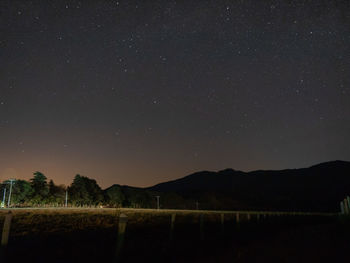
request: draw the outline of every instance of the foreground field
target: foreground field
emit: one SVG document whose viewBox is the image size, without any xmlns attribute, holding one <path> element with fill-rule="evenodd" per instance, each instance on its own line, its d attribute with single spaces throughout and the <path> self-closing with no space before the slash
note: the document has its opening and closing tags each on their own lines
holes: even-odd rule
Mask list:
<svg viewBox="0 0 350 263">
<path fill-rule="evenodd" d="M 341 223 L 336 215 L 296 215 L 292 213 L 277 215 L 268 215 L 240 212 L 239 224 L 235 212 L 162 210 L 130 209 L 12 209 L 13 217 L 7 254 L 7 262 L 113 262 L 117 243 L 118 218 L 121 213 L 126 214 L 128 219 L 125 235 L 125 240 L 120 261 L 131 262 L 225 262 L 231 261 L 238 262 L 328 262 L 332 261 L 345 262 L 350 241 L 345 224 Z M 174 232 L 170 235 L 171 216 L 175 212 Z M 0 210 L 1 225 L 8 210 Z"/>
</svg>

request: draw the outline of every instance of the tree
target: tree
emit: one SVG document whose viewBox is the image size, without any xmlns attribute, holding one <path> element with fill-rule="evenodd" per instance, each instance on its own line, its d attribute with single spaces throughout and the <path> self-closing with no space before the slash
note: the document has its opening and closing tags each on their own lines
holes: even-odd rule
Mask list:
<svg viewBox="0 0 350 263">
<path fill-rule="evenodd" d="M 173 192 L 168 192 L 170 193 L 162 193 L 162 198 L 161 196 L 163 206 L 169 208 L 169 207 L 172 208 L 183 209 L 186 203 L 186 201 L 183 197 L 178 194 Z M 157 206 L 154 203 L 153 207 Z"/>
<path fill-rule="evenodd" d="M 21 204 L 30 202 L 30 199 L 32 195 L 33 191 L 33 189 L 30 183 L 24 180 L 16 180 L 14 184 L 13 183 L 12 198 L 11 196 L 12 203 L 17 204 Z"/>
<path fill-rule="evenodd" d="M 105 199 L 107 204 L 112 206 L 115 207 L 122 207 L 125 200 L 126 199 L 124 194 L 122 191 L 121 187 L 118 185 L 113 185 L 113 186 L 105 190 Z"/>
<path fill-rule="evenodd" d="M 126 205 L 135 208 L 150 208 L 154 202 L 154 197 L 147 191 L 141 189 L 133 188 L 130 187 L 125 189 L 125 195 L 127 200 L 125 202 Z"/>
<path fill-rule="evenodd" d="M 50 203 L 58 204 L 59 203 L 63 204 L 65 199 L 65 195 L 66 187 L 63 185 L 59 185 L 59 186 L 54 184 L 53 180 L 50 180 L 48 184 L 49 193 L 48 196 L 49 196 L 48 199 Z"/>
<path fill-rule="evenodd" d="M 76 205 L 96 205 L 102 202 L 103 200 L 103 196 L 101 188 L 99 186 L 94 179 L 91 179 L 87 177 L 77 174 L 74 179 L 71 185 L 68 189 L 69 194 L 70 198 L 69 198 L 72 203 Z"/>
<path fill-rule="evenodd" d="M 33 173 L 34 177 L 31 179 L 30 180 L 31 183 L 30 183 L 33 190 L 32 198 L 32 202 L 37 203 L 44 203 L 48 200 L 45 199 L 48 197 L 49 190 L 46 176 L 42 173 L 38 171 Z"/>
</svg>

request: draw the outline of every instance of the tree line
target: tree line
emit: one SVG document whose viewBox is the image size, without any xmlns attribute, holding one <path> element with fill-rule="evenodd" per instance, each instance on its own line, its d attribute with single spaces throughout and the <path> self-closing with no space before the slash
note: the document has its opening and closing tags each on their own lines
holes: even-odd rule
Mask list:
<svg viewBox="0 0 350 263">
<path fill-rule="evenodd" d="M 77 174 L 74 178 L 70 186 L 60 185 L 55 184 L 53 180 L 48 180 L 46 176 L 38 171 L 33 173 L 33 177 L 29 181 L 23 180 L 15 180 L 11 186 L 9 179 L 1 183 L 1 200 L 2 206 L 7 206 L 9 197 L 11 192 L 10 206 L 20 206 L 24 207 L 29 206 L 65 206 L 67 197 L 67 206 L 98 206 L 121 207 L 136 207 L 151 208 L 155 206 L 155 202 L 152 193 L 139 189 L 124 188 L 118 184 L 104 190 L 97 184 L 96 180 Z"/>
<path fill-rule="evenodd" d="M 183 195 L 175 192 L 162 192 L 141 188 L 126 186 L 115 184 L 105 189 L 101 189 L 96 180 L 77 174 L 69 186 L 55 184 L 53 180 L 48 180 L 46 176 L 41 172 L 38 171 L 33 173 L 33 177 L 28 180 L 16 180 L 12 182 L 12 188 L 10 180 L 3 181 L 0 186 L 0 195 L 1 207 L 9 206 L 14 207 L 40 207 L 44 206 L 55 207 L 62 207 L 66 205 L 66 196 L 67 198 L 67 206 L 72 207 L 119 207 L 142 208 L 157 208 L 157 201 L 156 196 L 160 196 L 160 208 L 183 209 L 222 209 L 222 205 L 214 193 L 205 193 L 202 197 L 198 195 L 190 196 Z M 10 203 L 9 201 L 10 191 L 11 193 Z"/>
</svg>

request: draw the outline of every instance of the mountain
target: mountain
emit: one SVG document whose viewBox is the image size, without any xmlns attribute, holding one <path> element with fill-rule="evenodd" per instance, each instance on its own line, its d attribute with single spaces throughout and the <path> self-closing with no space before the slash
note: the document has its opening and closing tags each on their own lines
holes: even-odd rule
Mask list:
<svg viewBox="0 0 350 263">
<path fill-rule="evenodd" d="M 259 209 L 274 210 L 335 211 L 339 211 L 339 203 L 346 195 L 350 195 L 350 162 L 342 161 L 332 161 L 312 166 L 308 168 L 280 170 L 261 170 L 249 172 L 245 172 L 228 169 L 216 172 L 206 171 L 198 172 L 176 180 L 158 184 L 154 186 L 142 189 L 145 191 L 159 194 L 161 196 L 175 195 L 183 201 L 183 208 L 195 207 L 195 203 L 198 202 L 201 209 Z"/>
</svg>

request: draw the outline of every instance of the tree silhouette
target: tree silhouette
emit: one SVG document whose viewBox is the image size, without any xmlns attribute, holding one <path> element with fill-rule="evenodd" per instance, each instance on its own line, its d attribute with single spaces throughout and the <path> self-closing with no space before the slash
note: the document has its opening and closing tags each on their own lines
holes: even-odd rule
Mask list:
<svg viewBox="0 0 350 263">
<path fill-rule="evenodd" d="M 49 203 L 58 204 L 63 204 L 65 199 L 65 193 L 66 189 L 65 186 L 61 185 L 58 185 L 60 186 L 54 184 L 53 180 L 50 180 L 48 184 L 49 192 L 49 197 L 48 199 Z"/>
<path fill-rule="evenodd" d="M 71 185 L 68 189 L 70 198 L 70 202 L 71 202 L 76 205 L 96 205 L 103 202 L 103 194 L 101 189 L 94 179 L 91 179 L 87 177 L 77 174 L 74 179 L 72 184 Z"/>
<path fill-rule="evenodd" d="M 33 193 L 33 189 L 30 183 L 24 180 L 16 180 L 15 184 L 13 185 L 12 196 L 12 200 L 13 204 L 29 203 L 32 195 Z"/>
<path fill-rule="evenodd" d="M 124 202 L 125 202 L 126 198 L 120 186 L 118 185 L 113 185 L 113 186 L 105 190 L 105 202 L 109 205 L 116 207 L 120 207 L 123 206 Z"/>
<path fill-rule="evenodd" d="M 31 180 L 30 178 L 30 183 L 33 190 L 34 191 L 32 195 L 32 202 L 35 203 L 45 203 L 47 196 L 48 198 L 49 190 L 46 176 L 42 173 L 38 171 L 33 173 L 34 176 Z"/>
</svg>

